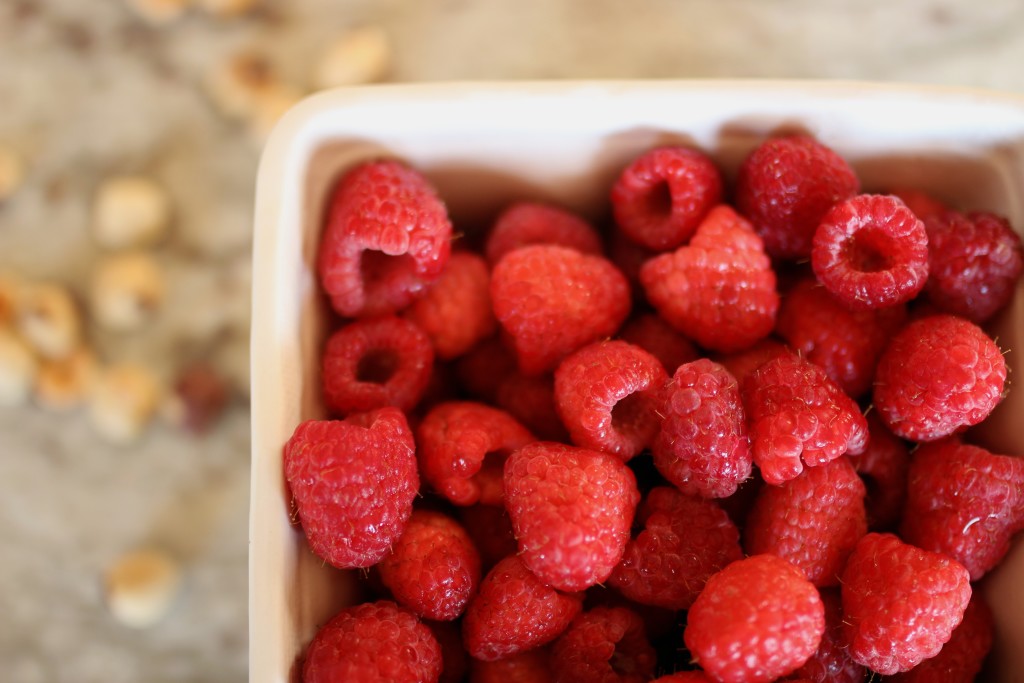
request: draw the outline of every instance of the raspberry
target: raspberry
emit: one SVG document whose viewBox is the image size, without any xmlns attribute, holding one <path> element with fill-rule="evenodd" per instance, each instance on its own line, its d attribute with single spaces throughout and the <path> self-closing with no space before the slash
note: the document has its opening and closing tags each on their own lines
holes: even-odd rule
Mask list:
<svg viewBox="0 0 1024 683">
<path fill-rule="evenodd" d="M 885 676 L 911 669 L 922 661 L 936 655 L 960 622 L 971 595 L 968 572 L 961 564 L 942 555 L 926 551 L 902 542 L 895 535 L 871 533 L 861 539 L 851 555 L 841 580 L 843 623 L 851 657 L 857 662 Z"/>
<path fill-rule="evenodd" d="M 743 398 L 748 417 L 753 459 L 760 469 L 766 483 L 776 485 L 795 477 L 807 466 L 811 467 L 824 464 L 848 452 L 856 454 L 864 450 L 868 434 L 866 422 L 857 405 L 838 388 L 819 367 L 794 355 L 777 357 L 760 366 L 743 384 Z"/>
<path fill-rule="evenodd" d="M 810 659 L 788 679 L 792 683 L 798 680 L 804 680 L 810 683 L 863 683 L 867 675 L 865 668 L 855 662 L 850 658 L 843 630 L 843 624 L 841 600 L 838 591 L 826 589 L 820 592 L 825 611 L 825 629 L 819 648 Z"/>
<path fill-rule="evenodd" d="M 548 662 L 548 651 L 542 648 L 527 651 L 496 661 L 472 660 L 469 683 L 554 683 Z"/>
<path fill-rule="evenodd" d="M 626 278 L 630 285 L 632 295 L 638 302 L 644 299 L 639 277 L 640 270 L 645 263 L 658 254 L 658 252 L 644 248 L 628 239 L 616 229 L 610 236 L 609 252 L 608 257 Z"/>
<path fill-rule="evenodd" d="M 843 457 L 823 465 L 807 469 L 798 476 L 777 486 L 767 486 L 762 489 L 746 521 L 744 537 L 746 551 L 750 554 L 772 554 L 787 560 L 803 571 L 808 580 L 817 586 L 832 586 L 837 584 L 839 575 L 855 545 L 867 532 L 865 505 L 865 487 L 850 463 Z"/>
<path fill-rule="evenodd" d="M 648 152 L 633 161 L 621 174 L 611 191 L 611 201 L 616 223 L 625 236 L 646 248 L 658 251 L 674 249 L 688 240 L 709 210 L 721 201 L 723 190 L 720 173 L 712 160 L 700 151 L 681 147 L 662 147 Z"/>
<path fill-rule="evenodd" d="M 542 440 L 569 442 L 569 436 L 557 412 L 554 390 L 554 380 L 551 375 L 535 376 L 526 376 L 514 371 L 500 385 L 496 399 L 496 403 L 528 428 Z"/>
<path fill-rule="evenodd" d="M 980 328 L 966 320 L 946 315 L 939 315 L 920 319 L 909 324 L 893 338 L 881 357 L 876 371 L 874 403 L 887 427 L 897 436 L 916 441 L 933 441 L 983 421 L 1001 399 L 1006 377 L 1006 365 L 998 347 Z"/>
<path fill-rule="evenodd" d="M 541 203 L 520 202 L 511 205 L 498 217 L 487 239 L 485 250 L 487 260 L 493 267 L 508 253 L 525 246 L 540 244 L 556 245 L 571 248 L 586 254 L 601 255 L 603 251 L 600 236 L 588 223 L 574 214 L 561 208 Z"/>
<path fill-rule="evenodd" d="M 733 563 L 710 578 L 688 613 L 684 640 L 694 659 L 713 679 L 722 683 L 757 683 L 773 681 L 792 672 L 804 664 L 818 648 L 825 628 L 824 608 L 817 589 L 789 562 L 771 555 L 757 555 Z"/>
<path fill-rule="evenodd" d="M 510 519 L 504 507 L 496 505 L 475 505 L 459 508 L 459 514 L 461 523 L 471 538 L 480 556 L 483 568 L 488 570 L 505 557 L 517 553 L 518 549 L 517 542 L 514 536 Z"/>
<path fill-rule="evenodd" d="M 433 352 L 429 339 L 414 323 L 390 316 L 382 318 L 358 320 L 340 329 L 328 339 L 323 357 L 322 376 L 324 399 L 329 409 L 342 415 L 393 406 L 407 412 L 416 405 L 424 393 L 430 378 L 433 361 Z"/>
<path fill-rule="evenodd" d="M 441 621 L 449 621 L 460 616 L 480 581 L 480 557 L 467 532 L 453 519 L 441 513 L 427 510 L 418 510 L 413 512 L 402 535 L 394 544 L 389 555 L 382 559 L 378 566 L 383 584 L 391 591 L 397 602 L 423 618 Z"/>
<path fill-rule="evenodd" d="M 865 503 L 869 529 L 893 529 L 900 519 L 906 498 L 907 476 L 910 460 L 907 445 L 888 430 L 874 411 L 867 415 L 869 435 L 867 447 L 862 454 L 848 456 L 851 463 L 864 481 L 867 493 Z"/>
<path fill-rule="evenodd" d="M 502 486 L 504 461 L 511 452 L 536 440 L 531 433 L 506 412 L 479 403 L 455 401 L 436 405 L 424 418 L 416 431 L 420 464 L 424 478 L 436 490 L 457 505 L 471 505 L 479 502 L 491 505 L 500 505 L 503 499 Z"/>
<path fill-rule="evenodd" d="M 1011 536 L 1024 529 L 1024 459 L 993 454 L 982 448 L 961 443 L 954 437 L 922 446 L 913 453 L 909 471 L 907 500 L 900 535 L 908 542 L 927 550 L 944 554 L 964 565 L 970 573 L 972 581 L 976 581 L 1000 562 L 1009 549 Z"/>
<path fill-rule="evenodd" d="M 425 178 L 417 172 L 395 161 L 386 160 L 366 163 L 347 173 L 337 187 L 331 199 L 327 224 L 320 246 L 318 267 L 321 283 L 336 311 L 346 317 L 382 315 L 400 310 L 417 298 L 443 271 L 449 256 L 452 227 L 443 204 Z"/>
<path fill-rule="evenodd" d="M 658 359 L 667 373 L 672 373 L 681 365 L 701 357 L 691 342 L 655 314 L 643 314 L 631 318 L 620 331 L 619 338 L 643 349 Z"/>
<path fill-rule="evenodd" d="M 491 293 L 495 314 L 514 345 L 520 368 L 525 374 L 537 374 L 553 369 L 566 355 L 591 342 L 614 335 L 628 315 L 631 304 L 628 284 L 625 278 L 609 261 L 597 256 L 586 255 L 569 248 L 547 245 L 536 245 L 522 248 L 507 254 L 494 268 L 491 281 Z"/>
<path fill-rule="evenodd" d="M 546 585 L 530 572 L 519 557 L 511 556 L 499 562 L 481 582 L 479 592 L 468 605 L 463 622 L 463 639 L 467 650 L 473 658 L 488 661 L 500 659 L 544 645 L 558 637 L 581 610 L 582 596 L 564 594 Z"/>
<path fill-rule="evenodd" d="M 923 223 L 896 197 L 880 195 L 859 195 L 836 205 L 826 214 L 814 235 L 811 260 L 815 275 L 828 291 L 852 311 L 889 307 L 912 300 L 921 290 L 928 279 L 928 237 Z"/>
<path fill-rule="evenodd" d="M 776 332 L 800 355 L 823 368 L 828 376 L 851 397 L 859 397 L 870 389 L 878 359 L 892 335 L 901 327 L 906 317 L 905 307 L 900 306 L 864 311 L 850 311 L 813 280 L 807 279 L 800 282 L 783 298 L 776 322 Z"/>
<path fill-rule="evenodd" d="M 929 277 L 926 287 L 929 299 L 945 311 L 982 323 L 1008 304 L 1024 267 L 1021 240 L 1005 218 L 988 213 L 973 213 L 965 216 L 954 212 L 948 212 L 925 222 L 929 241 Z"/>
<path fill-rule="evenodd" d="M 700 225 L 690 243 L 673 252 L 654 257 L 641 268 L 640 280 L 649 300 L 667 322 L 705 348 L 726 352 L 738 351 L 751 345 L 771 332 L 779 302 L 774 272 L 758 238 L 749 223 L 725 205 L 713 209 Z"/>
<path fill-rule="evenodd" d="M 464 252 L 457 252 L 451 255 L 447 266 L 433 286 L 407 309 L 406 316 L 428 335 L 438 359 L 448 360 L 464 354 L 480 341 L 490 336 L 495 332 L 497 325 L 492 312 L 489 294 L 489 272 L 485 261 L 477 255 Z"/>
<path fill-rule="evenodd" d="M 555 680 L 561 683 L 644 683 L 652 678 L 656 664 L 656 654 L 646 635 L 643 621 L 635 612 L 623 607 L 597 607 L 578 616 L 552 647 L 550 661 Z"/>
<path fill-rule="evenodd" d="M 302 673 L 303 683 L 332 683 L 338 681 L 357 683 L 372 683 L 378 681 L 389 681 L 395 683 L 418 683 L 438 680 L 442 670 L 442 656 L 440 647 L 428 628 L 417 620 L 415 616 L 388 601 L 363 604 L 342 610 L 318 631 L 306 650 Z"/>
<path fill-rule="evenodd" d="M 993 617 L 989 608 L 979 594 L 975 593 L 969 603 L 959 626 L 954 630 L 950 639 L 935 657 L 927 659 L 909 671 L 895 675 L 890 679 L 896 683 L 970 683 L 974 681 L 993 643 L 994 631 Z"/>
<path fill-rule="evenodd" d="M 419 486 L 413 437 L 402 412 L 394 408 L 383 408 L 373 412 L 353 415 L 343 421 L 306 421 L 300 424 L 284 447 L 284 474 L 297 508 L 299 519 L 313 551 L 326 561 L 339 568 L 369 567 L 381 560 L 404 531 Z"/>
<path fill-rule="evenodd" d="M 752 462 L 745 415 L 737 382 L 723 367 L 707 359 L 701 359 L 680 366 L 663 392 L 659 413 L 664 417 L 653 446 L 654 464 L 663 476 L 685 493 L 707 497 L 724 498 L 733 494 L 741 483 L 751 475 Z"/>
<path fill-rule="evenodd" d="M 855 195 L 859 189 L 859 181 L 850 166 L 834 151 L 809 137 L 798 135 L 767 140 L 754 150 L 742 164 L 737 177 L 736 202 L 739 211 L 751 221 L 764 241 L 766 251 L 773 257 L 783 259 L 804 259 L 810 256 L 812 240 L 822 218 L 833 205 Z"/>
<path fill-rule="evenodd" d="M 659 419 L 656 412 L 659 402 L 659 393 L 668 378 L 661 364 L 655 357 L 638 347 L 622 341 L 604 341 L 586 346 L 567 357 L 557 368 L 554 386 L 556 408 L 574 443 L 584 448 L 605 451 L 627 461 L 649 445 L 658 429 Z"/>
<path fill-rule="evenodd" d="M 688 609 L 702 589 L 708 578 L 732 562 L 741 559 L 743 555 L 739 542 L 739 532 L 726 513 L 715 502 L 683 494 L 670 487 L 656 487 L 650 492 L 640 509 L 638 521 L 644 523 L 644 530 L 628 544 L 622 559 L 611 575 L 609 583 L 629 599 L 642 604 L 658 606 L 673 610 Z"/>
<path fill-rule="evenodd" d="M 454 622 L 436 622 L 425 622 L 440 646 L 443 665 L 442 670 L 438 683 L 463 683 L 469 668 L 469 658 L 463 646 L 460 626 Z"/>
<path fill-rule="evenodd" d="M 523 561 L 540 580 L 560 590 L 579 591 L 606 580 L 621 558 L 630 536 L 630 528 L 640 496 L 633 473 L 616 456 L 549 442 L 538 442 L 520 449 L 510 456 L 505 465 L 505 500 Z"/>
<path fill-rule="evenodd" d="M 735 353 L 718 356 L 716 360 L 734 376 L 741 388 L 745 382 L 746 378 L 766 362 L 783 355 L 789 356 L 793 351 L 786 345 L 770 337 L 761 340 L 749 348 Z"/>
<path fill-rule="evenodd" d="M 887 193 L 898 198 L 921 220 L 927 225 L 930 219 L 941 216 L 946 213 L 949 209 L 945 204 L 925 192 L 912 188 L 900 187 L 890 189 Z"/>
<path fill-rule="evenodd" d="M 516 359 L 496 337 L 480 343 L 456 362 L 456 373 L 460 387 L 474 397 L 491 402 L 496 400 L 501 383 L 516 371 Z"/>
</svg>

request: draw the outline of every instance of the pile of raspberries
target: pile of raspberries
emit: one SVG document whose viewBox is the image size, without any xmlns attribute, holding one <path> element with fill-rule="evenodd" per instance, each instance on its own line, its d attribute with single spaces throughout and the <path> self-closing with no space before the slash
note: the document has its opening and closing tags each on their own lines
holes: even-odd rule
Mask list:
<svg viewBox="0 0 1024 683">
<path fill-rule="evenodd" d="M 877 673 L 901 681 L 971 682 L 980 671 L 993 640 L 993 615 L 972 585 L 999 563 L 1024 523 L 1024 461 L 965 442 L 964 431 L 987 417 L 1007 391 L 1004 354 L 981 326 L 1010 302 L 1022 270 L 1022 242 L 1005 219 L 990 213 L 960 213 L 918 190 L 862 195 L 857 175 L 843 157 L 808 136 L 767 139 L 744 160 L 728 199 L 721 171 L 701 150 L 669 146 L 644 153 L 623 170 L 610 191 L 611 228 L 604 232 L 561 207 L 540 203 L 513 203 L 481 234 L 455 234 L 444 204 L 425 176 L 397 160 L 372 160 L 346 172 L 332 195 L 318 259 L 319 281 L 341 323 L 323 346 L 322 397 L 334 419 L 304 421 L 284 447 L 284 470 L 295 513 L 313 552 L 335 568 L 362 569 L 361 600 L 321 626 L 299 662 L 304 683 L 554 681 L 564 683 L 865 681 Z"/>
</svg>

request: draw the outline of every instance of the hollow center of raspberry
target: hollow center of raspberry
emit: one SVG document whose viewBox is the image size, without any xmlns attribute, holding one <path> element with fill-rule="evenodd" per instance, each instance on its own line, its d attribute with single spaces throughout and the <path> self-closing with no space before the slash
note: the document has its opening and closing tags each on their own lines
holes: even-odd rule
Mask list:
<svg viewBox="0 0 1024 683">
<path fill-rule="evenodd" d="M 862 231 L 849 240 L 845 252 L 846 259 L 852 269 L 859 272 L 870 273 L 888 270 L 892 265 L 890 252 L 892 247 L 884 237 L 873 231 Z"/>
<path fill-rule="evenodd" d="M 611 411 L 611 420 L 613 429 L 623 435 L 630 436 L 645 436 L 644 432 L 653 424 L 653 420 L 650 401 L 646 395 L 641 393 L 633 393 L 618 401 Z"/>
<path fill-rule="evenodd" d="M 360 259 L 360 267 L 362 279 L 365 288 L 372 289 L 382 286 L 387 287 L 387 284 L 404 275 L 415 272 L 415 260 L 409 254 L 391 255 L 373 250 L 364 250 Z"/>
<path fill-rule="evenodd" d="M 387 383 L 394 376 L 399 364 L 399 356 L 393 349 L 374 349 L 365 354 L 358 362 L 356 370 L 356 380 L 359 382 L 381 384 Z"/>
<path fill-rule="evenodd" d="M 650 188 L 646 196 L 646 205 L 647 211 L 651 216 L 660 217 L 667 217 L 672 211 L 672 196 L 670 188 L 667 181 L 662 180 Z"/>
</svg>

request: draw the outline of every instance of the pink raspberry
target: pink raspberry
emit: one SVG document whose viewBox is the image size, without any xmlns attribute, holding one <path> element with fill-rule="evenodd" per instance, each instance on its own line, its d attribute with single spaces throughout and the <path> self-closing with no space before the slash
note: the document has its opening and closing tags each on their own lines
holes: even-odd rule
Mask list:
<svg viewBox="0 0 1024 683">
<path fill-rule="evenodd" d="M 505 465 L 505 500 L 523 561 L 541 580 L 559 590 L 579 591 L 606 580 L 620 560 L 630 537 L 630 529 L 640 496 L 633 473 L 619 458 L 608 454 L 549 442 L 538 442 L 520 449 L 510 456 Z"/>
<path fill-rule="evenodd" d="M 495 266 L 491 280 L 491 294 L 495 315 L 513 343 L 521 371 L 528 374 L 538 374 L 554 369 L 565 356 L 593 341 L 614 335 L 629 314 L 631 305 L 628 281 L 608 260 L 559 246 L 533 245 L 510 252 Z"/>
<path fill-rule="evenodd" d="M 530 572 L 519 557 L 512 556 L 498 563 L 481 582 L 479 591 L 468 605 L 463 622 L 463 640 L 469 654 L 475 659 L 490 661 L 501 659 L 536 648 L 557 638 L 581 610 L 582 596 L 564 594 L 548 586 Z"/>
<path fill-rule="evenodd" d="M 373 412 L 353 415 L 343 421 L 306 421 L 300 424 L 284 447 L 284 474 L 297 508 L 299 519 L 313 552 L 338 568 L 370 567 L 381 560 L 405 530 L 419 486 L 413 437 L 403 414 L 396 408 L 383 408 Z"/>
<path fill-rule="evenodd" d="M 898 436 L 915 441 L 932 441 L 945 437 L 985 419 L 1001 399 L 1007 372 L 1004 359 L 998 347 L 979 327 L 963 319 L 945 314 L 917 320 L 909 324 L 894 337 L 880 358 L 876 372 L 874 403 L 886 425 Z"/>
<path fill-rule="evenodd" d="M 497 324 L 492 311 L 489 293 L 490 276 L 486 262 L 474 253 L 457 252 L 452 254 L 445 269 L 431 288 L 409 307 L 405 315 L 410 320 L 428 336 L 439 359 L 448 360 L 463 355 L 482 340 L 491 336 L 496 330 Z"/>
<path fill-rule="evenodd" d="M 321 627 L 306 649 L 302 672 L 302 683 L 333 683 L 339 681 L 358 683 L 371 683 L 385 680 L 394 683 L 420 683 L 426 681 L 437 681 L 442 672 L 442 656 L 440 647 L 428 628 L 417 620 L 415 616 L 389 601 L 378 601 L 344 609 L 327 623 Z"/>
<path fill-rule="evenodd" d="M 741 388 L 748 376 L 769 360 L 785 355 L 790 355 L 793 351 L 786 344 L 782 343 L 771 337 L 766 337 L 747 349 L 729 354 L 715 356 L 715 360 L 728 370 L 735 378 Z"/>
<path fill-rule="evenodd" d="M 586 254 L 600 255 L 604 252 L 600 237 L 593 227 L 576 215 L 559 207 L 540 203 L 520 202 L 511 205 L 498 217 L 487 239 L 485 250 L 487 260 L 493 267 L 508 253 L 524 246 L 543 244 L 556 245 L 571 248 Z"/>
<path fill-rule="evenodd" d="M 863 683 L 868 676 L 865 668 L 850 658 L 844 632 L 841 599 L 837 590 L 827 589 L 820 592 L 825 611 L 825 631 L 818 649 L 810 659 L 787 680 L 791 683 L 802 680 L 812 683 Z"/>
<path fill-rule="evenodd" d="M 812 267 L 818 279 L 830 293 L 851 310 L 865 310 L 889 307 L 911 300 L 923 289 L 928 277 L 928 237 L 923 223 L 896 197 L 881 195 L 859 195 L 835 205 L 824 217 L 814 236 L 811 258 Z"/>
<path fill-rule="evenodd" d="M 651 443 L 659 426 L 658 408 L 660 391 L 668 378 L 660 362 L 653 356 L 637 346 L 618 340 L 599 342 L 586 346 L 567 357 L 556 370 L 554 387 L 556 408 L 574 443 L 580 447 L 608 452 L 628 461 Z"/>
<path fill-rule="evenodd" d="M 805 259 L 810 256 L 812 241 L 821 219 L 832 206 L 855 195 L 859 189 L 859 182 L 852 168 L 836 152 L 807 136 L 799 135 L 767 140 L 754 150 L 742 164 L 737 178 L 736 204 L 740 212 L 752 222 L 764 241 L 766 251 L 773 257 L 783 259 Z"/>
<path fill-rule="evenodd" d="M 824 464 L 847 453 L 858 454 L 865 448 L 868 434 L 866 421 L 856 404 L 839 389 L 819 367 L 794 355 L 778 357 L 764 364 L 748 377 L 743 387 L 743 398 L 749 421 L 753 460 L 759 467 L 766 483 L 776 485 L 795 477 L 807 466 L 812 467 Z"/>
<path fill-rule="evenodd" d="M 779 304 L 775 276 L 760 240 L 749 224 L 729 207 L 722 205 L 711 210 L 702 222 L 688 245 L 651 259 L 640 270 L 640 280 L 649 301 L 667 322 L 705 348 L 731 353 L 750 346 L 771 332 Z"/>
<path fill-rule="evenodd" d="M 417 172 L 395 161 L 385 160 L 366 163 L 348 172 L 339 184 L 331 199 L 327 224 L 320 246 L 318 268 L 322 285 L 336 311 L 345 317 L 374 316 L 395 312 L 405 307 L 422 294 L 444 269 L 449 256 L 452 227 L 443 204 L 427 180 Z"/>
<path fill-rule="evenodd" d="M 927 550 L 944 554 L 964 565 L 970 573 L 972 581 L 976 581 L 998 564 L 1009 550 L 1011 538 L 1024 528 L 1024 459 L 993 454 L 982 448 L 961 443 L 955 437 L 923 445 L 913 453 L 909 471 L 907 500 L 900 532 L 906 541 Z"/>
<path fill-rule="evenodd" d="M 461 615 L 480 580 L 480 557 L 467 532 L 453 519 L 441 513 L 427 510 L 416 510 L 412 514 L 401 537 L 393 545 L 390 553 L 382 559 L 378 566 L 383 584 L 391 591 L 397 602 L 423 618 L 441 621 L 452 620 Z"/>
<path fill-rule="evenodd" d="M 929 278 L 926 286 L 929 299 L 945 311 L 982 323 L 1008 304 L 1024 267 L 1021 239 L 1005 218 L 989 213 L 973 213 L 965 216 L 951 211 L 926 221 L 929 244 Z"/>
<path fill-rule="evenodd" d="M 865 503 L 869 528 L 875 530 L 889 530 L 895 528 L 902 514 L 907 490 L 907 477 L 910 460 L 909 452 L 906 443 L 896 437 L 887 429 L 878 416 L 875 410 L 867 415 L 869 434 L 867 447 L 863 453 L 849 456 L 849 460 L 864 481 L 867 493 Z"/>
<path fill-rule="evenodd" d="M 540 439 L 567 443 L 570 439 L 568 433 L 558 414 L 554 390 L 554 379 L 552 375 L 528 376 L 514 371 L 500 383 L 495 401 L 498 406 L 512 415 Z"/>
<path fill-rule="evenodd" d="M 328 339 L 322 362 L 322 382 L 325 401 L 329 409 L 341 415 L 372 410 L 386 406 L 395 406 L 407 412 L 419 402 L 429 382 L 433 361 L 433 351 L 428 338 L 414 323 L 392 316 L 382 318 L 357 320 L 340 329 Z"/>
<path fill-rule="evenodd" d="M 655 466 L 663 476 L 685 493 L 714 498 L 724 498 L 732 495 L 740 484 L 751 475 L 752 459 L 746 425 L 746 419 L 738 384 L 725 368 L 707 359 L 701 359 L 680 366 L 662 395 L 662 401 L 658 411 L 664 420 L 652 447 Z"/>
<path fill-rule="evenodd" d="M 712 160 L 697 150 L 681 147 L 663 147 L 649 151 L 633 161 L 621 174 L 611 192 L 611 200 L 616 222 L 624 235 L 635 242 L 649 249 L 660 251 L 676 248 L 690 238 L 706 214 L 721 201 L 723 190 L 720 173 Z"/>
<path fill-rule="evenodd" d="M 483 569 L 488 570 L 502 559 L 518 552 L 517 542 L 514 536 L 511 521 L 504 507 L 497 505 L 473 505 L 459 508 L 459 517 L 463 526 L 471 538 L 480 555 Z"/>
<path fill-rule="evenodd" d="M 642 604 L 658 606 L 673 610 L 689 609 L 709 577 L 743 556 L 739 541 L 739 532 L 726 513 L 715 502 L 683 494 L 670 487 L 655 487 L 648 495 L 640 509 L 637 522 L 643 522 L 644 530 L 628 544 L 621 561 L 610 577 L 609 584 L 629 599 Z"/>
<path fill-rule="evenodd" d="M 499 660 L 492 661 L 472 660 L 469 683 L 554 683 L 554 679 L 550 670 L 548 653 L 547 649 L 541 648 L 527 651 Z"/>
<path fill-rule="evenodd" d="M 897 674 L 890 679 L 895 683 L 971 683 L 975 680 L 992 645 L 994 636 L 994 625 L 991 611 L 980 595 L 975 593 L 971 598 L 960 624 L 953 632 L 951 637 L 936 656 L 925 660 L 909 671 Z"/>
<path fill-rule="evenodd" d="M 790 347 L 807 359 L 823 368 L 828 376 L 851 397 L 861 396 L 870 389 L 878 359 L 892 335 L 903 325 L 907 313 L 902 305 L 882 309 L 853 311 L 848 309 L 812 279 L 801 280 L 783 299 L 776 322 L 776 333 L 787 341 Z"/>
<path fill-rule="evenodd" d="M 850 463 L 843 457 L 825 464 L 804 470 L 800 475 L 777 486 L 767 486 L 762 489 L 747 519 L 744 533 L 745 549 L 750 554 L 772 554 L 787 560 L 803 571 L 808 580 L 817 586 L 832 586 L 836 584 L 850 554 L 857 543 L 867 532 L 865 505 L 865 487 Z"/>
<path fill-rule="evenodd" d="M 700 355 L 691 342 L 655 314 L 648 313 L 635 316 L 626 323 L 619 334 L 619 338 L 645 350 L 659 360 L 666 372 L 672 373 L 681 365 L 698 359 Z"/>
<path fill-rule="evenodd" d="M 555 680 L 561 683 L 645 683 L 653 677 L 657 656 L 647 637 L 643 620 L 634 611 L 621 607 L 597 607 L 578 616 L 552 647 L 550 661 Z"/>
<path fill-rule="evenodd" d="M 501 505 L 503 497 L 504 462 L 513 451 L 536 440 L 531 433 L 506 412 L 480 403 L 455 401 L 437 405 L 425 416 L 416 431 L 421 469 L 425 479 L 433 488 L 457 505 L 472 505 L 478 502 L 490 505 Z"/>
<path fill-rule="evenodd" d="M 495 401 L 502 382 L 514 373 L 517 366 L 515 357 L 497 337 L 479 343 L 465 355 L 458 359 L 455 366 L 456 375 L 460 388 L 475 398 L 491 402 Z"/>
<path fill-rule="evenodd" d="M 971 596 L 968 571 L 956 561 L 902 542 L 895 535 L 871 533 L 861 539 L 851 555 L 841 580 L 841 588 L 845 635 L 851 657 L 857 662 L 885 676 L 912 669 L 922 661 L 935 656 L 960 622 Z"/>
<path fill-rule="evenodd" d="M 722 683 L 766 683 L 791 673 L 805 663 L 818 648 L 825 628 L 824 608 L 817 589 L 804 577 L 801 571 L 783 559 L 770 555 L 757 555 L 733 563 L 710 578 L 688 613 L 684 639 L 693 658 L 711 678 Z"/>
</svg>

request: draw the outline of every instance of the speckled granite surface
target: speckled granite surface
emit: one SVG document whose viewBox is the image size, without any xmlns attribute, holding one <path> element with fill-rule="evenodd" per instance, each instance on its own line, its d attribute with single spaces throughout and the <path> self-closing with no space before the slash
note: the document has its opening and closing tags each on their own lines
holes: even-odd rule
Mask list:
<svg viewBox="0 0 1024 683">
<path fill-rule="evenodd" d="M 394 38 L 393 80 L 596 77 L 831 77 L 932 82 L 1024 91 L 1024 7 L 1017 0 L 876 2 L 719 0 L 622 2 L 603 0 L 493 2 L 461 0 L 282 0 L 243 20 L 217 21 L 194 12 L 166 28 L 151 29 L 125 10 L 121 0 L 4 0 L 0 5 L 0 140 L 20 151 L 30 163 L 26 185 L 0 212 L 0 269 L 14 269 L 33 277 L 52 277 L 81 290 L 97 254 L 87 232 L 89 198 L 103 175 L 142 171 L 164 182 L 175 204 L 175 235 L 159 252 L 171 275 L 172 291 L 165 311 L 151 329 L 125 338 L 91 332 L 106 358 L 135 358 L 167 376 L 182 359 L 219 350 L 221 364 L 244 365 L 244 352 L 223 343 L 242 334 L 248 321 L 247 267 L 251 203 L 258 149 L 244 130 L 218 116 L 198 85 L 211 67 L 235 48 L 256 45 L 267 51 L 286 79 L 302 85 L 314 56 L 337 34 L 355 25 L 380 24 Z M 2 679 L 15 682 L 242 681 L 246 675 L 246 572 L 248 493 L 248 414 L 241 398 L 215 432 L 201 441 L 157 426 L 136 446 L 114 449 L 96 438 L 81 415 L 55 417 L 32 408 L 0 410 L 0 536 L 5 550 L 0 568 Z M 116 554 L 139 543 L 161 544 L 185 562 L 186 588 L 168 618 L 148 631 L 130 631 L 116 623 L 104 610 L 98 577 Z"/>
</svg>

